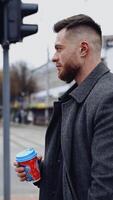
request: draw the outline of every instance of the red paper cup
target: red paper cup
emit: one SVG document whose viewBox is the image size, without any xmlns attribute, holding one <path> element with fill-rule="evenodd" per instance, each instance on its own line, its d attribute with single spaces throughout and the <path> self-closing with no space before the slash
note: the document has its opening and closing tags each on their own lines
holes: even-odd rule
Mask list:
<svg viewBox="0 0 113 200">
<path fill-rule="evenodd" d="M 16 161 L 21 165 L 19 166 L 23 166 L 25 169 L 26 175 L 26 179 L 27 181 L 31 181 L 35 182 L 40 180 L 41 179 L 39 167 L 37 155 L 37 152 L 32 148 L 30 148 L 26 150 L 21 152 L 16 155 Z"/>
</svg>

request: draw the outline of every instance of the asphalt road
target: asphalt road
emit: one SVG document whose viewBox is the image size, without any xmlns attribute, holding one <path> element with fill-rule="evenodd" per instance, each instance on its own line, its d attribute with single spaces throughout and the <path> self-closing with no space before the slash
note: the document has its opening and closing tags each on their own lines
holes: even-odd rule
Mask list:
<svg viewBox="0 0 113 200">
<path fill-rule="evenodd" d="M 44 145 L 45 137 L 46 127 L 37 126 L 29 125 L 24 125 L 12 124 L 10 130 L 10 165 L 11 189 L 11 200 L 13 199 L 14 200 L 18 199 L 19 200 L 23 198 L 25 200 L 25 199 L 29 200 L 28 199 L 38 200 L 39 189 L 36 187 L 30 182 L 31 183 L 25 182 L 20 182 L 15 172 L 15 170 L 13 164 L 14 161 L 17 153 L 31 147 L 35 148 L 39 155 L 44 155 Z M 3 154 L 3 129 L 1 124 L 0 131 L 0 164 L 0 175 L 1 179 L 0 184 L 0 200 L 4 199 L 3 198 Z"/>
</svg>

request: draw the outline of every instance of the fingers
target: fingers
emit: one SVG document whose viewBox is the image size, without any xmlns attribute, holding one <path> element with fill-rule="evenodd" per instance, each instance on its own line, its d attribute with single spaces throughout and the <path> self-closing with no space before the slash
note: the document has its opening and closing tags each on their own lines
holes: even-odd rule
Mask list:
<svg viewBox="0 0 113 200">
<path fill-rule="evenodd" d="M 15 170 L 17 173 L 21 173 L 25 172 L 24 167 L 20 167 L 22 166 L 15 168 Z"/>
<path fill-rule="evenodd" d="M 16 173 L 19 178 L 20 181 L 25 181 L 26 179 L 26 175 L 24 167 L 20 166 L 19 163 L 15 162 L 14 161 L 14 165 L 16 168 L 15 169 Z"/>
<path fill-rule="evenodd" d="M 26 181 L 26 173 L 25 172 L 21 172 L 19 173 L 18 171 L 17 175 L 19 178 L 19 179 L 21 182 Z"/>
<path fill-rule="evenodd" d="M 16 167 L 19 167 L 19 163 L 15 161 L 14 161 L 13 165 Z"/>
</svg>

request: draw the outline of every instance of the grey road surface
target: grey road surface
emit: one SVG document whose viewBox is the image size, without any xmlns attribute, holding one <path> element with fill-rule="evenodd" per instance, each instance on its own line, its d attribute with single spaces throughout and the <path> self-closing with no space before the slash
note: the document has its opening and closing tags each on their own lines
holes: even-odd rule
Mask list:
<svg viewBox="0 0 113 200">
<path fill-rule="evenodd" d="M 13 124 L 10 128 L 10 168 L 11 174 L 10 172 L 11 180 L 11 200 L 14 199 L 22 199 L 23 196 L 24 199 L 28 199 L 29 198 L 24 198 L 28 196 L 32 198 L 30 199 L 38 200 L 39 189 L 36 187 L 30 182 L 31 183 L 25 182 L 20 182 L 15 172 L 15 171 L 13 164 L 14 160 L 15 162 L 15 157 L 17 153 L 31 147 L 35 148 L 39 155 L 44 155 L 44 147 L 45 137 L 46 127 L 29 125 L 24 125 Z M 1 179 L 0 184 L 0 200 L 3 199 L 3 132 L 2 125 L 0 125 L 0 162 L 0 175 Z"/>
</svg>

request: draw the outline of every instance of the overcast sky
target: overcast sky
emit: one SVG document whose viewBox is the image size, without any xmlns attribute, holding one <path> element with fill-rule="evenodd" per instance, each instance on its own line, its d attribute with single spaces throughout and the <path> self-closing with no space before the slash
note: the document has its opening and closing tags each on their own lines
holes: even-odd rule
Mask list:
<svg viewBox="0 0 113 200">
<path fill-rule="evenodd" d="M 23 61 L 27 62 L 30 68 L 33 69 L 42 65 L 46 63 L 47 61 L 47 48 L 49 48 L 50 54 L 50 58 L 51 58 L 54 52 L 54 48 L 55 33 L 53 33 L 52 28 L 55 22 L 66 17 L 77 14 L 84 13 L 82 14 L 87 14 L 90 16 L 100 24 L 102 28 L 103 35 L 113 35 L 113 0 L 59 0 L 23 0 L 24 3 L 38 3 L 39 9 L 37 13 L 26 18 L 24 21 L 26 23 L 38 24 L 39 28 L 39 30 L 37 34 L 24 38 L 23 42 L 14 44 L 13 43 L 10 47 L 10 63 L 18 62 L 19 61 Z M 2 58 L 2 49 L 0 46 L 0 66 L 2 66 L 3 59 Z"/>
</svg>

